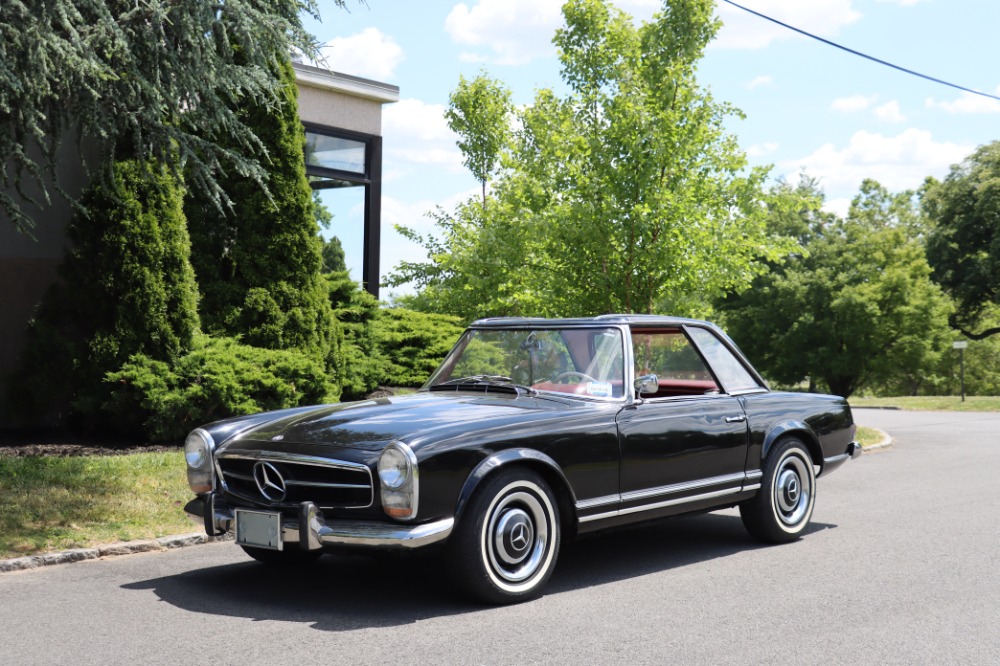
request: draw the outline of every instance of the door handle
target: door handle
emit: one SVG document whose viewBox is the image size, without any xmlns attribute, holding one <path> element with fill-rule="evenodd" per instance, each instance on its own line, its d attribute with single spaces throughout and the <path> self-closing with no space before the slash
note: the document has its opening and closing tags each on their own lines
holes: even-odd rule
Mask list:
<svg viewBox="0 0 1000 666">
<path fill-rule="evenodd" d="M 743 415 L 727 417 L 725 419 L 725 423 L 735 423 L 742 422 L 746 421 L 747 416 Z"/>
</svg>

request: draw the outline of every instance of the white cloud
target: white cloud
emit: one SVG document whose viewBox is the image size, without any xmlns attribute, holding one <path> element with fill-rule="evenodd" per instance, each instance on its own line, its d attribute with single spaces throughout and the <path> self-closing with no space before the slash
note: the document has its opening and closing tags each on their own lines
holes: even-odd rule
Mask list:
<svg viewBox="0 0 1000 666">
<path fill-rule="evenodd" d="M 459 60 L 465 62 L 510 65 L 525 65 L 538 58 L 550 56 L 556 52 L 551 42 L 556 30 L 564 24 L 561 10 L 564 0 L 476 0 L 470 5 L 463 2 L 455 5 L 445 20 L 445 30 L 455 43 L 484 49 L 485 52 L 466 51 L 460 54 Z M 633 17 L 636 22 L 647 21 L 662 8 L 662 0 L 612 0 L 613 4 Z"/>
<path fill-rule="evenodd" d="M 767 75 L 762 75 L 756 77 L 748 83 L 746 85 L 746 89 L 751 90 L 763 86 L 769 87 L 773 86 L 773 80 L 771 76 Z"/>
<path fill-rule="evenodd" d="M 924 1 L 925 0 L 876 0 L 876 2 L 883 3 L 889 3 L 896 4 L 902 6 L 912 6 Z"/>
<path fill-rule="evenodd" d="M 479 0 L 471 8 L 464 3 L 456 4 L 445 20 L 445 30 L 455 43 L 475 47 L 483 47 L 493 52 L 488 61 L 505 65 L 524 65 L 537 58 L 551 55 L 554 51 L 551 41 L 555 31 L 562 23 L 561 0 Z M 475 58 L 475 53 L 461 56 L 466 61 Z"/>
<path fill-rule="evenodd" d="M 811 154 L 799 159 L 783 161 L 778 168 L 790 178 L 802 172 L 819 179 L 825 190 L 834 197 L 853 196 L 863 179 L 873 178 L 891 190 L 918 188 L 927 176 L 944 176 L 951 165 L 962 160 L 974 149 L 974 145 L 934 141 L 931 132 L 910 128 L 895 136 L 886 136 L 861 130 L 853 135 L 846 146 L 838 147 L 831 143 L 825 144 Z"/>
<path fill-rule="evenodd" d="M 950 101 L 936 101 L 933 97 L 927 98 L 926 103 L 927 108 L 937 108 L 953 114 L 985 114 L 1000 113 L 1000 101 L 967 92 L 963 92 L 957 99 Z M 1000 86 L 994 91 L 1000 95 Z"/>
<path fill-rule="evenodd" d="M 757 158 L 766 156 L 766 155 L 771 154 L 777 151 L 779 147 L 779 144 L 774 142 L 764 142 L 766 143 L 752 145 L 747 148 L 746 152 L 749 157 Z"/>
<path fill-rule="evenodd" d="M 395 75 L 395 68 L 405 57 L 404 51 L 392 38 L 372 26 L 350 36 L 334 38 L 320 47 L 318 61 L 309 63 L 345 74 L 382 80 L 391 80 Z"/>
<path fill-rule="evenodd" d="M 427 261 L 427 254 L 424 248 L 408 240 L 396 231 L 395 226 L 399 225 L 408 227 L 423 235 L 432 234 L 434 230 L 434 220 L 428 215 L 440 205 L 447 211 L 453 210 L 457 204 L 479 194 L 481 190 L 477 188 L 457 193 L 443 201 L 422 200 L 407 202 L 387 196 L 382 197 L 381 215 L 382 229 L 380 252 L 380 280 L 384 280 L 385 276 L 394 270 L 401 261 Z M 413 292 L 411 285 L 392 289 L 392 295 L 408 294 Z"/>
<path fill-rule="evenodd" d="M 898 101 L 893 100 L 877 107 L 873 111 L 874 115 L 881 120 L 892 123 L 900 123 L 906 121 L 906 117 L 902 114 Z"/>
<path fill-rule="evenodd" d="M 877 95 L 867 96 L 857 94 L 848 97 L 836 98 L 831 105 L 831 109 L 842 112 L 849 113 L 861 111 L 868 109 L 877 99 Z"/>
<path fill-rule="evenodd" d="M 800 29 L 825 37 L 836 36 L 842 28 L 859 20 L 863 15 L 852 7 L 852 0 L 757 0 L 747 4 L 751 9 Z M 712 46 L 718 48 L 743 49 L 760 49 L 769 46 L 772 42 L 802 37 L 793 31 L 727 4 L 719 4 L 719 15 L 724 24 Z"/>
<path fill-rule="evenodd" d="M 385 153 L 384 162 L 386 169 L 392 169 L 397 178 L 411 166 L 439 166 L 456 173 L 463 171 L 461 152 L 456 145 L 457 135 L 450 130 L 444 117 L 445 106 L 441 104 L 428 104 L 420 100 L 410 98 L 384 107 L 382 123 Z"/>
<path fill-rule="evenodd" d="M 851 204 L 851 199 L 845 198 L 838 198 L 834 199 L 830 199 L 825 201 L 822 207 L 823 211 L 834 214 L 842 218 L 846 218 L 848 212 Z"/>
</svg>

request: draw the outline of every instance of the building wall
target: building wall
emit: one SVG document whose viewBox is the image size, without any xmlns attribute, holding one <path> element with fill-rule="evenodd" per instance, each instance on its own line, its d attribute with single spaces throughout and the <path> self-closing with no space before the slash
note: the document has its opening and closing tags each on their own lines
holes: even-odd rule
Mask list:
<svg viewBox="0 0 1000 666">
<path fill-rule="evenodd" d="M 7 214 L 0 209 L 0 425 L 3 425 L 9 374 L 15 369 L 18 357 L 24 344 L 27 326 L 49 286 L 57 279 L 58 267 L 66 250 L 66 230 L 73 213 L 72 204 L 49 186 L 50 202 L 39 207 L 26 202 L 25 207 L 36 223 L 31 236 L 16 231 Z M 75 140 L 67 140 L 59 147 L 58 160 L 62 173 L 61 184 L 73 198 L 79 196 L 88 182 L 87 172 Z M 27 193 L 36 201 L 42 201 L 40 190 L 26 183 Z M 96 152 L 90 151 L 87 157 L 91 164 L 95 164 Z M 17 196 L 12 187 L 8 192 L 13 196 Z"/>
<path fill-rule="evenodd" d="M 381 135 L 381 102 L 360 98 L 307 85 L 299 85 L 299 109 L 301 119 L 306 122 L 375 135 Z"/>
</svg>

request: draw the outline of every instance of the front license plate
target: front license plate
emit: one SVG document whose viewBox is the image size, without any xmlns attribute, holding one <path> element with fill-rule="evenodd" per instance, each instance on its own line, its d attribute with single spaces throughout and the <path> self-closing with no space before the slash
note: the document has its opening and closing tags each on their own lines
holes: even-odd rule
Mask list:
<svg viewBox="0 0 1000 666">
<path fill-rule="evenodd" d="M 236 544 L 274 550 L 282 550 L 281 531 L 280 527 L 281 517 L 280 513 L 241 510 L 237 509 L 235 513 L 236 522 L 235 537 Z"/>
</svg>

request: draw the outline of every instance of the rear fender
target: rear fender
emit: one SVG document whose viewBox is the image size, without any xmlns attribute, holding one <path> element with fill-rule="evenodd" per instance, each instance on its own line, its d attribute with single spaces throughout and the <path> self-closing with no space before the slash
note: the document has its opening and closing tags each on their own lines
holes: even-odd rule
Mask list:
<svg viewBox="0 0 1000 666">
<path fill-rule="evenodd" d="M 823 454 L 817 435 L 809 425 L 802 421 L 794 420 L 788 420 L 774 425 L 768 432 L 765 437 L 762 450 L 761 467 L 763 467 L 775 443 L 785 436 L 795 436 L 802 440 L 808 448 L 815 465 L 822 467 L 823 463 Z"/>
</svg>

